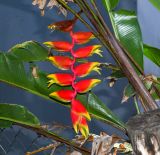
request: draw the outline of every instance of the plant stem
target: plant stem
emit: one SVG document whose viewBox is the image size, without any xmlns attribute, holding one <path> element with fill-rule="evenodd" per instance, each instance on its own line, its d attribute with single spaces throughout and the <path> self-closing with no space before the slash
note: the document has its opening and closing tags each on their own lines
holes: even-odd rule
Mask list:
<svg viewBox="0 0 160 155">
<path fill-rule="evenodd" d="M 84 154 L 89 155 L 91 154 L 90 150 L 87 149 L 83 147 L 81 147 L 76 144 L 72 142 L 70 142 L 70 141 L 60 137 L 60 136 L 55 135 L 55 134 L 40 127 L 28 125 L 26 125 L 19 123 L 13 123 L 16 125 L 23 127 L 27 129 L 29 129 L 37 133 L 38 134 L 48 138 L 53 139 L 56 141 L 63 143 L 75 149 L 76 150 L 77 150 L 83 153 Z"/>
<path fill-rule="evenodd" d="M 134 103 L 136 108 L 137 114 L 140 114 L 140 110 L 138 104 L 136 96 L 134 96 Z"/>
</svg>

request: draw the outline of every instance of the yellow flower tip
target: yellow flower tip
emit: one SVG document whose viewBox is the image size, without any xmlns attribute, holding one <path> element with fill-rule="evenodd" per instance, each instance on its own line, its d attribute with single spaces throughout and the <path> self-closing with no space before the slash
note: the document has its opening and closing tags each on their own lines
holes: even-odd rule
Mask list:
<svg viewBox="0 0 160 155">
<path fill-rule="evenodd" d="M 102 81 L 99 79 L 93 79 L 92 83 L 93 87 L 100 83 Z"/>
<path fill-rule="evenodd" d="M 50 57 L 48 57 L 49 62 L 50 61 L 53 61 L 53 59 L 51 55 Z"/>
<path fill-rule="evenodd" d="M 80 127 L 80 131 L 82 135 L 86 138 L 89 136 L 89 130 L 88 126 L 85 126 L 81 125 Z"/>
<path fill-rule="evenodd" d="M 101 75 L 101 71 L 100 73 L 101 69 L 102 68 L 96 67 L 95 66 L 94 71 L 95 71 L 100 75 Z"/>
<path fill-rule="evenodd" d="M 51 24 L 52 25 L 48 25 L 48 29 L 54 30 L 56 27 L 55 25 Z"/>
<path fill-rule="evenodd" d="M 78 124 L 77 123 L 73 125 L 74 131 L 75 129 L 76 134 L 78 134 L 79 130 Z"/>
<path fill-rule="evenodd" d="M 101 45 L 94 45 L 94 50 L 97 49 L 101 48 L 103 46 Z"/>
<path fill-rule="evenodd" d="M 49 41 L 47 42 L 42 43 L 48 47 L 52 47 L 52 45 L 53 47 L 52 42 Z"/>
<path fill-rule="evenodd" d="M 99 49 L 96 49 L 94 53 L 95 53 L 101 57 L 103 57 L 103 55 L 101 54 L 103 51 Z"/>
<path fill-rule="evenodd" d="M 47 82 L 48 84 L 47 88 L 48 86 L 48 88 L 53 84 L 56 82 L 52 79 Z"/>
<path fill-rule="evenodd" d="M 91 121 L 91 118 L 88 112 L 85 114 L 85 118 L 89 121 Z"/>
</svg>

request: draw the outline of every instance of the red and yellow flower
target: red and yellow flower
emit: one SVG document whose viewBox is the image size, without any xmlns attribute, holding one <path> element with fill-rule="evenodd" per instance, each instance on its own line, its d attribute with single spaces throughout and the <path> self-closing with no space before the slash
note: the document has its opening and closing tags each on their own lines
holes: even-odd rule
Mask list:
<svg viewBox="0 0 160 155">
<path fill-rule="evenodd" d="M 89 74 L 93 71 L 95 71 L 100 74 L 100 67 L 98 67 L 102 64 L 98 62 L 86 62 L 88 63 L 84 63 L 79 65 L 74 68 L 74 74 L 79 77 L 83 77 L 88 75 Z"/>
<path fill-rule="evenodd" d="M 98 79 L 84 79 L 86 80 L 82 80 L 78 82 L 74 85 L 75 89 L 78 93 L 85 93 L 92 89 L 94 87 L 102 81 Z"/>
<path fill-rule="evenodd" d="M 74 52 L 74 57 L 79 58 L 86 58 L 93 55 L 93 54 L 97 54 L 102 57 L 101 51 L 102 52 L 99 48 L 101 48 L 101 45 L 92 45 L 94 46 L 89 46 L 81 48 L 80 48 Z"/>
<path fill-rule="evenodd" d="M 75 51 L 73 49 L 75 44 L 83 44 L 96 37 L 90 32 L 72 32 L 72 27 L 74 23 L 73 23 L 69 21 L 61 21 L 63 22 L 58 22 L 53 24 L 48 27 L 51 28 L 56 28 L 62 31 L 69 32 L 70 32 L 70 36 L 72 37 L 72 44 L 68 42 L 62 41 L 50 41 L 43 43 L 47 46 L 52 48 L 57 51 L 64 52 L 69 52 L 69 50 L 72 57 L 64 56 L 51 56 L 48 58 L 52 63 L 53 65 L 62 70 L 69 70 L 73 73 L 60 73 L 50 74 L 46 77 L 49 79 L 48 86 L 49 88 L 53 83 L 57 84 L 61 86 L 67 86 L 71 85 L 73 87 L 70 89 L 62 89 L 51 93 L 51 94 L 48 95 L 53 98 L 62 102 L 70 102 L 71 104 L 71 117 L 74 129 L 76 133 L 81 132 L 83 136 L 87 137 L 89 134 L 89 128 L 87 122 L 87 120 L 91 120 L 90 116 L 86 108 L 81 101 L 77 100 L 76 98 L 78 93 L 85 93 L 92 89 L 95 86 L 101 82 L 101 80 L 97 79 L 86 79 L 75 82 L 77 77 L 82 77 L 86 76 L 92 72 L 93 71 L 97 71 L 100 75 L 100 67 L 101 63 L 97 62 L 90 62 L 82 63 L 76 66 L 75 67 L 76 59 L 79 58 L 86 58 L 92 56 L 93 54 L 97 54 L 101 56 L 101 49 L 100 51 L 101 46 L 99 45 L 88 46 L 86 47 L 80 48 Z M 64 25 L 62 24 L 66 23 L 69 25 Z"/>
<path fill-rule="evenodd" d="M 72 84 L 73 79 L 73 75 L 66 73 L 57 73 L 55 74 L 50 74 L 46 77 L 49 79 L 50 79 L 48 83 L 49 83 L 48 86 L 49 88 L 53 83 L 54 85 L 54 83 L 59 85 L 62 86 L 68 86 Z"/>
<path fill-rule="evenodd" d="M 95 36 L 90 32 L 76 32 L 72 33 L 72 38 L 74 39 L 75 43 L 79 44 L 83 44 L 89 42 L 90 40 L 95 38 Z"/>
<path fill-rule="evenodd" d="M 65 102 L 71 102 L 74 97 L 75 93 L 75 91 L 73 90 L 65 90 L 61 89 L 63 90 L 56 91 L 48 95 L 51 97 L 60 101 Z"/>
<path fill-rule="evenodd" d="M 57 51 L 64 52 L 69 52 L 72 48 L 72 44 L 68 42 L 64 41 L 50 41 L 42 43 L 48 47 L 52 48 Z"/>
<path fill-rule="evenodd" d="M 52 64 L 56 66 L 58 68 L 62 70 L 69 70 L 70 69 L 72 64 L 73 64 L 73 59 L 69 58 L 71 57 L 63 56 L 51 56 L 48 58 L 52 63 Z"/>
</svg>

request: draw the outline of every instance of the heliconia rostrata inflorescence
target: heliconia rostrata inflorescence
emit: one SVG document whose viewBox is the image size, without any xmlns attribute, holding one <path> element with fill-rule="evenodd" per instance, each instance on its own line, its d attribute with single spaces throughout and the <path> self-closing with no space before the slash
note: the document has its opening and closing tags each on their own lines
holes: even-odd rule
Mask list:
<svg viewBox="0 0 160 155">
<path fill-rule="evenodd" d="M 81 132 L 83 136 L 87 137 L 89 133 L 89 130 L 88 125 L 86 119 L 91 120 L 90 116 L 87 110 L 81 101 L 76 98 L 78 93 L 86 93 L 99 83 L 102 81 L 98 79 L 87 78 L 89 79 L 84 79 L 77 81 L 76 77 L 84 77 L 86 76 L 93 71 L 100 73 L 100 67 L 99 69 L 100 63 L 98 62 L 90 62 L 80 63 L 77 65 L 75 64 L 77 59 L 80 59 L 89 57 L 93 55 L 93 54 L 97 54 L 101 56 L 101 45 L 96 45 L 83 47 L 76 50 L 74 50 L 75 45 L 78 44 L 84 44 L 95 37 L 94 36 L 91 32 L 73 32 L 72 28 L 73 30 L 74 21 L 73 24 L 69 24 L 70 27 L 65 27 L 64 31 L 63 28 L 62 30 L 63 26 L 61 28 L 59 25 L 58 29 L 62 31 L 67 32 L 69 33 L 71 38 L 72 38 L 72 43 L 71 43 L 64 41 L 50 41 L 43 43 L 48 47 L 50 47 L 55 50 L 61 52 L 70 52 L 71 56 L 72 57 L 66 56 L 49 56 L 49 60 L 51 61 L 53 65 L 62 70 L 69 70 L 72 72 L 70 73 L 56 73 L 50 74 L 46 77 L 49 79 L 48 85 L 49 87 L 53 84 L 57 84 L 61 86 L 72 86 L 72 89 L 67 90 L 62 88 L 61 90 L 57 91 L 51 93 L 50 96 L 51 97 L 63 102 L 67 102 L 71 103 L 71 117 L 74 129 L 76 133 Z M 59 22 L 65 25 L 67 25 L 67 21 L 62 21 L 64 22 Z M 57 23 L 56 22 L 55 26 L 61 24 Z M 54 27 L 55 28 L 53 24 L 52 27 Z M 70 19 L 69 22 L 71 21 Z"/>
</svg>

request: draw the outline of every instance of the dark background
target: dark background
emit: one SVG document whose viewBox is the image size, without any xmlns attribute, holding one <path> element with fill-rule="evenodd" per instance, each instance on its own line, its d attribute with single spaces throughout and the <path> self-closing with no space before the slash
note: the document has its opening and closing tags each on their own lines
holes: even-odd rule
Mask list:
<svg viewBox="0 0 160 155">
<path fill-rule="evenodd" d="M 57 15 L 57 9 L 53 10 L 46 11 L 45 16 L 41 18 L 38 8 L 31 5 L 31 0 L 0 0 L 0 51 L 6 51 L 14 45 L 29 40 L 35 40 L 42 43 L 42 42 L 50 40 L 59 40 L 63 39 L 67 40 L 68 36 L 63 34 L 56 31 L 52 33 L 47 29 L 47 25 L 55 21 L 59 21 L 65 18 L 61 15 Z M 40 119 L 42 123 L 50 123 L 55 122 L 67 125 L 71 125 L 69 109 L 60 105 L 31 94 L 27 92 L 14 87 L 12 87 L 6 84 L 0 83 L 0 103 L 15 103 L 23 105 L 31 111 Z M 147 0 L 141 0 L 137 2 L 136 0 L 121 0 L 118 8 L 131 9 L 137 11 L 140 24 L 142 30 L 143 38 L 144 42 L 157 47 L 160 47 L 160 35 L 159 31 L 160 23 L 160 12 L 153 7 Z M 105 81 L 93 90 L 108 107 L 125 122 L 130 117 L 137 113 L 131 99 L 128 103 L 122 104 L 121 105 L 121 101 L 124 87 L 127 82 L 128 81 L 124 79 L 117 82 L 113 88 L 109 88 L 106 81 Z M 115 133 L 121 134 L 115 129 L 101 122 L 92 119 L 90 126 L 91 133 L 99 134 L 100 131 L 104 131 L 110 134 Z M 148 73 L 160 74 L 160 69 L 153 64 L 145 58 L 145 72 Z M 53 66 L 47 63 L 39 63 L 39 68 L 49 72 L 53 72 Z M 16 147 L 11 150 L 8 154 L 14 155 L 19 155 L 23 154 L 17 145 Z M 98 60 L 110 62 L 114 63 L 114 62 L 109 53 L 104 49 L 104 52 L 106 56 L 105 59 L 98 59 Z M 87 29 L 79 22 L 76 26 L 75 31 Z M 23 133 L 23 135 L 28 135 L 28 139 L 33 138 L 32 133 Z M 102 76 L 104 77 L 110 74 L 104 70 L 103 71 Z M 0 144 L 5 145 L 4 139 L 0 138 Z M 104 10 L 102 9 L 106 22 L 108 18 L 105 14 Z M 91 43 L 96 43 L 99 41 L 96 40 Z M 45 144 L 44 140 L 43 142 L 39 142 Z M 18 129 L 13 129 L 16 131 Z"/>
</svg>

